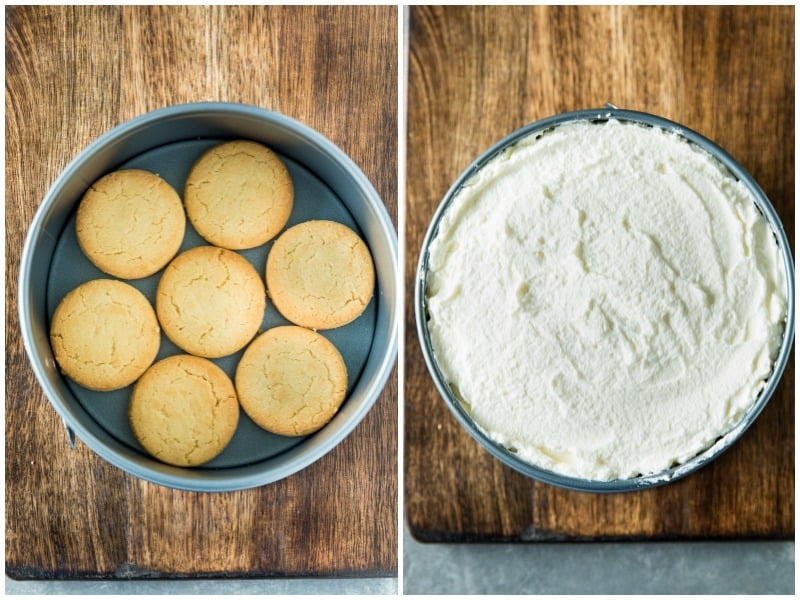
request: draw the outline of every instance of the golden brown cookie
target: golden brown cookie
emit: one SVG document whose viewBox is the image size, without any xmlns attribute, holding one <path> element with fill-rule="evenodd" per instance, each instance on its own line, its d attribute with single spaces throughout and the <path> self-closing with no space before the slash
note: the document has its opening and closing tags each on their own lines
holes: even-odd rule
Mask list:
<svg viewBox="0 0 800 600">
<path fill-rule="evenodd" d="M 173 188 L 158 176 L 147 171 L 134 169 L 112 172 L 98 180 L 86 191 L 79 205 L 76 220 L 76 232 L 79 246 L 90 261 L 105 273 L 124 279 L 138 279 L 154 274 L 165 266 L 177 253 L 184 237 L 186 219 L 181 199 Z"/>
<path fill-rule="evenodd" d="M 254 267 L 236 252 L 211 246 L 199 246 L 179 254 L 166 268 L 159 282 L 156 298 L 156 313 L 166 336 L 187 353 L 208 358 L 215 358 L 232 354 L 245 346 L 256 334 L 263 320 L 266 301 L 264 285 Z"/>
<path fill-rule="evenodd" d="M 375 281 L 373 261 L 367 246 L 353 230 L 337 222 L 321 220 L 312 220 L 297 225 L 285 231 L 275 242 L 267 258 L 266 277 L 268 294 L 279 312 L 292 323 L 313 329 L 331 329 L 347 324 L 362 314 L 372 297 Z"/>
<path fill-rule="evenodd" d="M 68 293 L 57 306 L 51 323 L 50 338 L 56 361 L 63 372 L 80 385 L 96 391 L 109 391 L 122 388 L 134 382 L 155 360 L 160 344 L 160 330 L 153 308 L 145 296 L 130 284 L 110 279 L 98 279 L 84 283 Z"/>
<path fill-rule="evenodd" d="M 288 436 L 303 436 L 318 430 L 332 419 L 344 400 L 347 387 L 347 373 L 345 363 L 335 346 L 319 333 L 297 326 L 281 326 L 266 331 L 256 338 L 246 349 L 238 365 L 235 375 L 235 384 L 240 404 L 248 416 L 261 427 L 273 433 Z"/>
<path fill-rule="evenodd" d="M 135 436 L 148 453 L 163 462 L 178 466 L 196 466 L 207 462 L 220 454 L 234 436 L 239 416 L 239 407 L 234 387 L 229 377 L 217 366 L 209 360 L 189 355 L 175 355 L 162 360 L 151 366 L 137 382 L 132 393 L 129 409 L 130 423 Z"/>
<path fill-rule="evenodd" d="M 184 190 L 184 202 L 188 218 L 201 236 L 211 244 L 234 250 L 257 247 L 275 237 L 288 221 L 293 206 L 294 190 L 290 174 L 281 160 L 273 151 L 259 143 L 245 140 L 237 140 L 212 147 L 197 160 L 189 173 Z"/>
</svg>

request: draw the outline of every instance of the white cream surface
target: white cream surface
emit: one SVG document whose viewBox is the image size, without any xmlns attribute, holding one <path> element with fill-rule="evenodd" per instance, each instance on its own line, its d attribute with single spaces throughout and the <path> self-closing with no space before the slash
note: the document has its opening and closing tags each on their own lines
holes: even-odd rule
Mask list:
<svg viewBox="0 0 800 600">
<path fill-rule="evenodd" d="M 704 151 L 673 132 L 612 120 L 602 124 L 578 122 L 559 126 L 538 138 L 531 136 L 511 146 L 477 172 L 453 198 L 430 245 L 427 276 L 428 326 L 436 362 L 479 428 L 527 462 L 561 474 L 594 480 L 625 479 L 659 472 L 695 457 L 737 424 L 759 395 L 780 347 L 787 309 L 787 286 L 780 247 L 745 186 Z"/>
</svg>

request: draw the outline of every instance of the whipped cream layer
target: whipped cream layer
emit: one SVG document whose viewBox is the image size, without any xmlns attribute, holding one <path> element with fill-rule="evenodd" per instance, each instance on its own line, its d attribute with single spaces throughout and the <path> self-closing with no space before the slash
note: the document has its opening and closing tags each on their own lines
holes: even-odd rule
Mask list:
<svg viewBox="0 0 800 600">
<path fill-rule="evenodd" d="M 779 350 L 787 311 L 787 287 L 781 250 L 747 188 L 706 152 L 673 132 L 614 120 L 601 124 L 575 122 L 520 140 L 480 169 L 453 198 L 430 245 L 427 278 L 428 327 L 436 360 L 452 390 L 487 435 L 530 463 L 561 474 L 594 480 L 624 479 L 660 472 L 696 456 L 737 424 L 759 395 Z"/>
</svg>

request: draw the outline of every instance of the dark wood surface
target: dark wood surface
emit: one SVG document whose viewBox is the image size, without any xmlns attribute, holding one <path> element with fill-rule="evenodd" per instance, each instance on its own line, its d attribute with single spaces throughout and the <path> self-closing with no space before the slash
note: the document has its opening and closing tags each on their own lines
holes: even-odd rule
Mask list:
<svg viewBox="0 0 800 600">
<path fill-rule="evenodd" d="M 116 469 L 80 443 L 70 451 L 62 424 L 37 384 L 20 341 L 16 293 L 20 253 L 26 231 L 46 191 L 70 160 L 95 138 L 125 120 L 166 105 L 199 101 L 242 102 L 281 112 L 316 129 L 345 151 L 368 176 L 397 223 L 397 7 L 150 7 L 15 7 L 6 9 L 6 574 L 19 579 L 90 578 L 330 576 L 395 576 L 397 571 L 397 378 L 395 373 L 368 416 L 345 441 L 316 463 L 285 480 L 254 490 L 213 494 L 182 492 L 144 482 Z"/>
<path fill-rule="evenodd" d="M 431 7 L 413 6 L 409 18 L 406 259 L 406 306 L 411 308 L 415 271 L 422 239 L 436 206 L 460 173 L 491 144 L 524 124 L 564 111 L 601 107 L 608 102 L 623 108 L 654 113 L 684 124 L 726 148 L 758 181 L 777 209 L 794 246 L 794 7 Z M 412 535 L 423 541 L 537 541 L 541 540 L 794 538 L 794 361 L 793 357 L 776 394 L 756 422 L 733 448 L 697 473 L 666 486 L 634 493 L 603 495 L 567 491 L 528 480 L 489 456 L 458 424 L 436 392 L 424 364 L 416 334 L 413 309 L 406 310 L 405 353 L 405 516 Z"/>
</svg>

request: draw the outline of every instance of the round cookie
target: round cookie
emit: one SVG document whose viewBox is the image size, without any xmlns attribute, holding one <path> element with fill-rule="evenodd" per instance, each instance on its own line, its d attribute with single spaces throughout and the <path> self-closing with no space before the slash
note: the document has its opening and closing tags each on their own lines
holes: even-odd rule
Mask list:
<svg viewBox="0 0 800 600">
<path fill-rule="evenodd" d="M 288 221 L 293 206 L 294 188 L 289 172 L 279 157 L 267 147 L 253 141 L 237 140 L 212 147 L 195 162 L 188 176 L 184 191 L 184 203 L 189 220 L 204 239 L 213 245 L 236 250 L 257 247 L 275 237 Z"/>
<path fill-rule="evenodd" d="M 374 267 L 371 255 L 366 245 L 353 230 L 337 222 L 321 220 L 312 220 L 297 225 L 287 230 L 275 241 L 267 259 L 266 276 L 268 294 L 279 312 L 292 323 L 313 329 L 332 329 L 353 321 L 364 311 L 372 296 L 375 282 Z"/>
<path fill-rule="evenodd" d="M 54 313 L 50 330 L 50 339 L 56 362 L 64 373 L 81 386 L 98 391 L 109 391 L 126 387 L 135 381 L 154 362 L 160 346 L 160 329 L 152 306 L 143 294 L 127 283 L 108 279 L 97 279 L 85 283 L 70 291 L 59 303 Z"/>
<path fill-rule="evenodd" d="M 85 193 L 80 202 L 76 218 L 76 233 L 79 246 L 90 261 L 105 273 L 124 279 L 138 279 L 154 274 L 165 266 L 177 253 L 184 237 L 186 219 L 181 199 L 173 188 L 157 175 L 144 170 L 132 169 L 109 173 L 94 183 Z"/>
<path fill-rule="evenodd" d="M 208 462 L 222 452 L 234 435 L 239 417 L 239 407 L 234 387 L 229 377 L 217 366 L 209 360 L 189 355 L 174 355 L 152 365 L 137 382 L 133 390 L 129 407 L 129 419 L 135 436 L 145 450 L 160 461 L 177 466 L 196 466 Z"/>
<path fill-rule="evenodd" d="M 158 285 L 156 299 L 156 313 L 164 331 L 171 341 L 188 353 L 208 358 L 215 358 L 232 354 L 245 346 L 256 334 L 263 320 L 266 301 L 264 285 L 254 267 L 236 252 L 211 246 L 198 246 L 180 254 L 165 268 Z"/>
<path fill-rule="evenodd" d="M 266 331 L 256 338 L 245 351 L 235 372 L 235 384 L 241 407 L 255 423 L 268 431 L 285 436 L 303 436 L 318 430 L 331 420 L 344 400 L 347 387 L 347 373 L 345 363 L 335 346 L 319 333 L 300 327 L 291 325 L 277 327 Z"/>
</svg>

